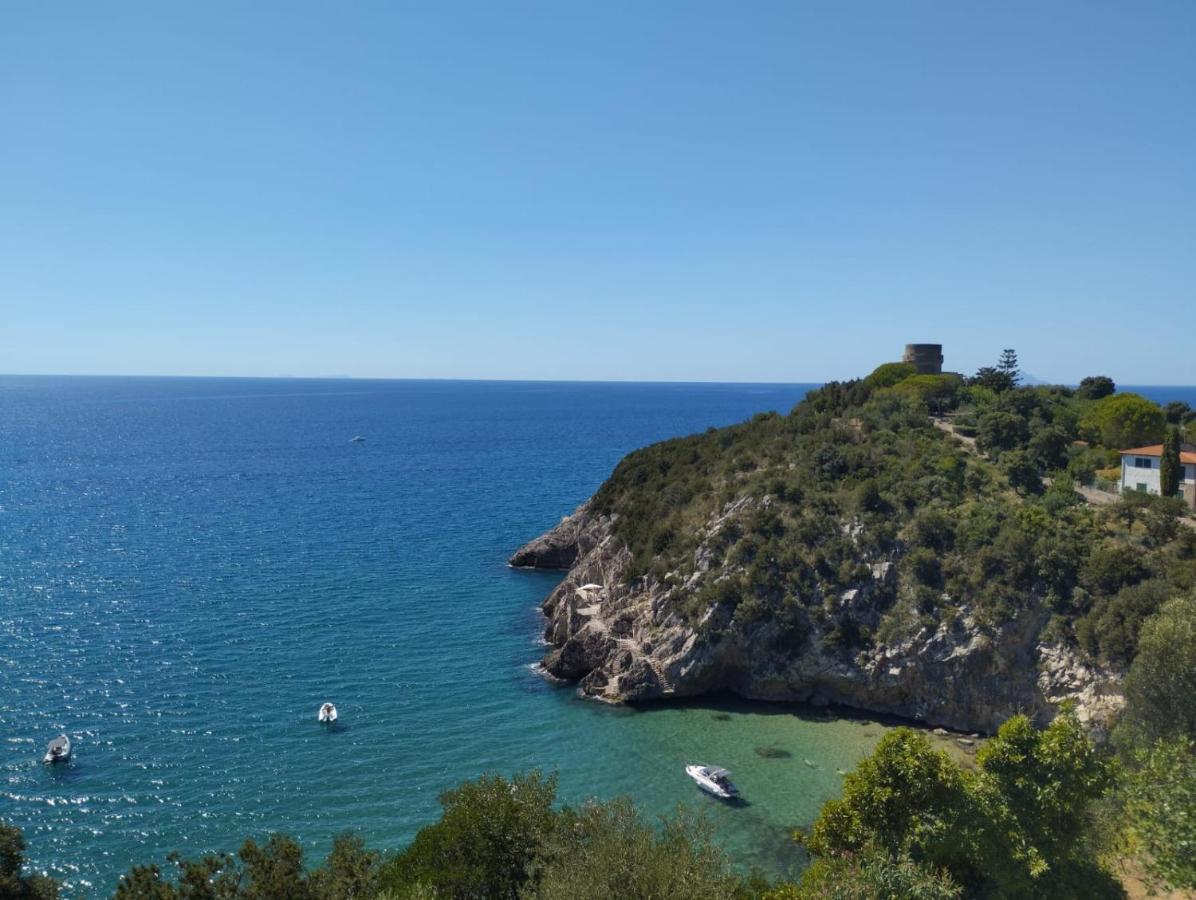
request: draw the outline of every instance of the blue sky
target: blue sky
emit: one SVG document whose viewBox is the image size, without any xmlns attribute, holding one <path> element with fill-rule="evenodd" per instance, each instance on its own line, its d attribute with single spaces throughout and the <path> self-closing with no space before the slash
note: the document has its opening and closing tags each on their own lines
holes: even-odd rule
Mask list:
<svg viewBox="0 0 1196 900">
<path fill-rule="evenodd" d="M 944 342 L 947 367 L 970 372 L 1012 345 L 1032 373 L 1066 382 L 1100 371 L 1126 383 L 1196 383 L 1196 2 L 688 2 L 257 3 L 7 3 L 0 12 L 0 372 L 802 381 L 849 377 L 897 355 L 905 341 Z"/>
</svg>

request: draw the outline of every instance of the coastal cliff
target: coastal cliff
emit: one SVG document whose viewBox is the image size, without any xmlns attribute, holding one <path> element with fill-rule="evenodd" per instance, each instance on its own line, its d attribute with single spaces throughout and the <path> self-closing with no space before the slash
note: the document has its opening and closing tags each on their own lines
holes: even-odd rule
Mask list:
<svg viewBox="0 0 1196 900">
<path fill-rule="evenodd" d="M 725 691 L 750 699 L 848 707 L 960 730 L 990 732 L 1018 712 L 1044 724 L 1067 702 L 1092 729 L 1103 730 L 1121 709 L 1123 663 L 1084 648 L 1100 644 L 1124 596 L 1146 596 L 1172 551 L 1144 544 L 1136 532 L 1089 508 L 1065 485 L 1018 492 L 994 463 L 931 424 L 922 404 L 861 382 L 826 387 L 786 416 L 768 414 L 741 425 L 654 445 L 626 457 L 593 498 L 510 558 L 516 567 L 564 570 L 566 576 L 542 603 L 550 649 L 542 661 L 548 675 L 577 682 L 581 695 L 611 702 L 639 703 Z"/>
<path fill-rule="evenodd" d="M 1024 712 L 1042 723 L 1050 720 L 1064 701 L 1075 702 L 1080 718 L 1101 728 L 1121 706 L 1120 680 L 1113 672 L 1083 663 L 1075 650 L 1042 640 L 1048 614 L 1039 607 L 998 628 L 982 626 L 964 606 L 950 620 L 894 643 L 847 654 L 828 643 L 828 632 L 819 626 L 796 642 L 775 621 L 739 625 L 727 603 L 714 603 L 697 622 L 688 622 L 672 608 L 679 593 L 695 591 L 701 582 L 721 576 L 711 568 L 709 547 L 700 546 L 694 574 L 683 584 L 669 584 L 650 577 L 626 578 L 631 555 L 613 531 L 612 516 L 596 514 L 587 503 L 549 532 L 517 551 L 511 563 L 520 567 L 568 570 L 564 578 L 542 604 L 550 649 L 543 661 L 544 670 L 556 678 L 577 681 L 581 695 L 613 702 L 642 702 L 728 691 L 748 699 L 821 705 L 834 704 L 959 730 L 992 732 L 1009 716 Z M 837 597 L 844 611 L 874 626 L 897 589 L 897 567 L 890 559 L 867 563 L 867 574 Z M 739 503 L 706 525 L 706 535 L 713 535 L 732 518 L 747 514 L 748 503 Z"/>
</svg>

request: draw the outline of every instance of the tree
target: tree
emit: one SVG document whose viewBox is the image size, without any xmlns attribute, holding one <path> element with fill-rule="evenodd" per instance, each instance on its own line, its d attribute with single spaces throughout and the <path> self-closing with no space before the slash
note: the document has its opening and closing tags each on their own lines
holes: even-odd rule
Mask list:
<svg viewBox="0 0 1196 900">
<path fill-rule="evenodd" d="M 811 851 L 826 860 L 852 861 L 877 850 L 896 860 L 906 856 L 916 865 L 943 869 L 972 896 L 1098 897 L 1116 895 L 1116 885 L 1099 870 L 1083 838 L 1091 804 L 1108 790 L 1115 770 L 1090 740 L 1073 713 L 1067 709 L 1044 730 L 1035 729 L 1023 715 L 1009 719 L 977 755 L 979 772 L 964 772 L 942 752 L 933 750 L 924 736 L 898 728 L 880 741 L 875 752 L 845 778 L 842 798 L 825 803 L 808 837 L 797 836 Z M 842 896 L 891 896 L 883 894 L 843 894 Z"/>
<path fill-rule="evenodd" d="M 358 836 L 347 832 L 335 837 L 332 849 L 323 866 L 312 873 L 311 879 L 313 895 L 320 900 L 352 900 L 376 895 L 379 857 L 377 853 L 365 849 L 364 841 Z"/>
<path fill-rule="evenodd" d="M 1006 348 L 1002 352 L 996 368 L 1000 371 L 1008 376 L 1012 385 L 1016 386 L 1020 379 L 1021 374 L 1019 368 L 1017 355 L 1015 350 L 1011 348 Z"/>
<path fill-rule="evenodd" d="M 1002 453 L 1025 445 L 1029 435 L 1028 425 L 1024 418 L 1013 413 L 1001 411 L 992 411 L 981 416 L 977 423 L 977 447 L 991 457 L 998 457 Z"/>
<path fill-rule="evenodd" d="M 307 900 L 313 896 L 306 875 L 303 850 L 293 838 L 280 834 L 271 834 L 264 845 L 259 845 L 251 839 L 245 841 L 238 854 L 243 863 L 248 882 L 243 895 L 247 900 L 273 900 L 280 897 L 286 897 L 290 900 Z"/>
<path fill-rule="evenodd" d="M 1133 740 L 1143 743 L 1162 738 L 1185 737 L 1196 739 L 1196 593 L 1169 600 L 1142 626 L 1137 643 L 1137 653 L 1125 682 L 1126 711 L 1117 735 L 1120 741 Z"/>
<path fill-rule="evenodd" d="M 1123 787 L 1126 820 L 1132 844 L 1145 851 L 1142 855 L 1146 870 L 1174 890 L 1196 889 L 1196 794 L 1196 744 L 1191 737 L 1177 737 L 1134 751 Z"/>
<path fill-rule="evenodd" d="M 1116 388 L 1113 379 L 1106 376 L 1090 376 L 1082 379 L 1075 393 L 1076 399 L 1087 400 L 1099 400 L 1115 393 Z"/>
<path fill-rule="evenodd" d="M 1022 860 L 1030 877 L 1036 877 L 1047 870 L 1043 867 L 1070 856 L 1079 844 L 1085 826 L 1088 806 L 1112 785 L 1114 771 L 1109 761 L 1099 752 L 1074 714 L 1063 712 L 1045 730 L 1036 729 L 1024 715 L 1015 716 L 1003 723 L 996 736 L 981 747 L 976 757 L 985 778 L 997 791 L 1009 818 L 997 827 L 1013 826 L 1006 836 L 1010 841 L 1016 858 Z"/>
<path fill-rule="evenodd" d="M 1068 450 L 1072 443 L 1071 436 L 1059 426 L 1047 426 L 1037 430 L 1031 435 L 1028 445 L 1028 450 L 1039 466 L 1048 471 L 1063 468 L 1068 464 Z"/>
<path fill-rule="evenodd" d="M 608 900 L 615 897 L 642 900 L 667 897 L 682 900 L 730 900 L 737 895 L 741 883 L 731 872 L 724 855 L 714 843 L 710 824 L 702 819 L 681 815 L 663 820 L 660 829 L 642 820 L 629 800 L 621 799 L 605 803 L 589 803 L 577 810 L 564 810 L 560 826 L 552 831 L 531 881 L 536 886 L 523 895 L 531 900 Z"/>
<path fill-rule="evenodd" d="M 1007 477 L 1011 486 L 1021 494 L 1038 494 L 1042 492 L 1042 483 L 1037 466 L 1031 456 L 1022 450 L 1012 450 L 1003 454 L 1000 460 L 1000 469 Z"/>
<path fill-rule="evenodd" d="M 1160 465 L 1160 494 L 1164 497 L 1174 497 L 1179 489 L 1180 477 L 1180 437 L 1178 429 L 1170 426 L 1166 431 L 1163 443 Z"/>
<path fill-rule="evenodd" d="M 761 900 L 954 900 L 963 896 L 963 890 L 946 871 L 917 863 L 906 854 L 892 856 L 874 848 L 869 848 L 856 855 L 830 859 L 819 859 L 803 873 L 800 885 L 782 885 L 764 894 Z"/>
<path fill-rule="evenodd" d="M 1016 383 L 1009 373 L 995 367 L 981 367 L 973 378 L 969 381 L 969 385 L 982 387 L 1000 393 L 1010 390 L 1015 387 Z"/>
<path fill-rule="evenodd" d="M 938 415 L 942 415 L 944 409 L 952 407 L 955 402 L 956 393 L 960 385 L 960 377 L 950 374 L 941 374 L 937 375 L 913 375 L 906 378 L 893 387 L 895 391 L 913 396 L 923 402 Z"/>
<path fill-rule="evenodd" d="M 885 363 L 877 367 L 865 380 L 867 384 L 874 388 L 882 388 L 891 387 L 912 376 L 917 375 L 917 368 L 911 363 L 899 362 Z"/>
<path fill-rule="evenodd" d="M 1081 430 L 1106 447 L 1122 449 L 1156 443 L 1162 439 L 1165 424 L 1162 410 L 1158 405 L 1135 393 L 1121 393 L 1101 399 L 1085 414 L 1080 423 Z"/>
<path fill-rule="evenodd" d="M 54 900 L 59 896 L 57 883 L 52 879 L 38 875 L 21 875 L 26 861 L 24 855 L 26 844 L 23 836 L 19 828 L 0 823 L 0 897 L 10 900 Z"/>
<path fill-rule="evenodd" d="M 1164 407 L 1164 414 L 1167 422 L 1176 425 L 1180 425 L 1185 424 L 1196 417 L 1196 412 L 1193 411 L 1188 403 L 1180 401 L 1170 401 Z"/>
<path fill-rule="evenodd" d="M 480 897 L 515 900 L 527 882 L 532 864 L 555 823 L 553 808 L 557 779 L 535 772 L 508 780 L 498 775 L 486 775 L 442 794 L 443 815 L 439 821 L 420 830 L 411 844 L 383 867 L 380 878 L 381 888 L 397 890 L 419 883 L 431 889 L 439 897 L 467 900 Z"/>
<path fill-rule="evenodd" d="M 934 750 L 924 736 L 906 728 L 897 728 L 881 739 L 873 753 L 845 777 L 841 798 L 825 803 L 808 836 L 799 838 L 812 853 L 829 858 L 859 851 L 871 845 L 891 854 L 910 852 L 916 861 L 949 866 L 966 858 L 966 828 L 960 827 L 968 808 L 963 772 L 942 752 Z"/>
</svg>

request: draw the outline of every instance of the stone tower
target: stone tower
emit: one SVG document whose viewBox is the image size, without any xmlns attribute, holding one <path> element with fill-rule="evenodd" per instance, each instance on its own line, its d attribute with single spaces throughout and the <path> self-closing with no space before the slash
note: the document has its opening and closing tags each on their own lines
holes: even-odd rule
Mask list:
<svg viewBox="0 0 1196 900">
<path fill-rule="evenodd" d="M 943 357 L 941 344 L 906 344 L 902 361 L 913 364 L 919 374 L 941 374 L 942 370 Z"/>
</svg>

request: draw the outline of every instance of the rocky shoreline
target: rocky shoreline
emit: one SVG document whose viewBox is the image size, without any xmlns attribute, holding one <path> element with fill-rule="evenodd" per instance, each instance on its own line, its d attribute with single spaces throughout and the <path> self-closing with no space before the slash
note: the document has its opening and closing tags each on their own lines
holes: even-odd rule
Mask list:
<svg viewBox="0 0 1196 900">
<path fill-rule="evenodd" d="M 951 619 L 892 644 L 875 644 L 852 654 L 832 646 L 817 628 L 802 641 L 792 641 L 771 621 L 740 625 L 722 603 L 712 603 L 696 620 L 680 615 L 675 601 L 721 575 L 699 545 L 693 574 L 681 585 L 646 576 L 628 578 L 631 555 L 615 533 L 613 517 L 596 513 L 588 501 L 550 530 L 519 549 L 509 560 L 513 567 L 566 571 L 563 580 L 542 603 L 549 649 L 542 662 L 547 675 L 577 683 L 581 696 L 611 702 L 639 703 L 728 692 L 747 699 L 843 707 L 902 718 L 920 725 L 991 734 L 1009 716 L 1024 712 L 1039 724 L 1050 721 L 1064 702 L 1074 703 L 1079 717 L 1101 732 L 1122 704 L 1119 674 L 1084 663 L 1073 650 L 1043 638 L 1049 614 L 1036 605 L 999 628 L 981 626 L 964 604 Z M 835 599 L 858 620 L 875 622 L 898 574 L 891 560 L 866 560 L 868 576 Z M 704 530 L 713 536 L 727 519 L 745 513 L 746 500 L 727 506 Z"/>
</svg>

